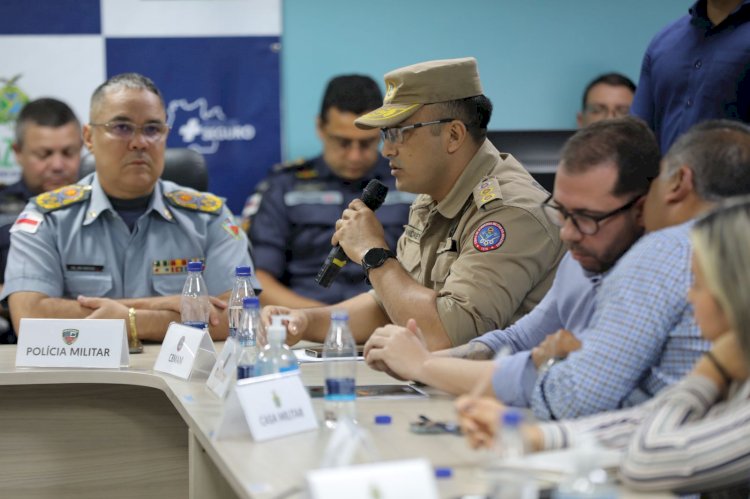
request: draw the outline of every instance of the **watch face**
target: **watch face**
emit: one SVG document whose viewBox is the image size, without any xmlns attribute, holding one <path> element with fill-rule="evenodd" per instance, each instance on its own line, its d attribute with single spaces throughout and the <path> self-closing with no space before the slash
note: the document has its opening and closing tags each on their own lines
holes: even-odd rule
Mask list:
<svg viewBox="0 0 750 499">
<path fill-rule="evenodd" d="M 393 256 L 393 253 L 388 250 L 381 248 L 374 248 L 367 251 L 363 258 L 362 263 L 365 269 L 369 269 L 376 268 L 382 265 L 388 258 Z"/>
</svg>

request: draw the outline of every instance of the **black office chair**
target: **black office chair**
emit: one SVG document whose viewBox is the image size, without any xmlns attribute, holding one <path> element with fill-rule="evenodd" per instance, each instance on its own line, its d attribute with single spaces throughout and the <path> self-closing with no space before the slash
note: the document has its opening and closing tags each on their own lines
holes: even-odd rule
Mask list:
<svg viewBox="0 0 750 499">
<path fill-rule="evenodd" d="M 172 181 L 181 185 L 195 189 L 199 191 L 208 191 L 208 173 L 204 157 L 199 152 L 186 148 L 167 148 L 165 151 L 165 167 L 162 175 L 162 179 Z M 93 172 L 95 168 L 95 160 L 93 154 L 88 154 L 82 158 L 79 173 L 81 178 Z"/>
<path fill-rule="evenodd" d="M 507 130 L 503 131 L 488 131 L 488 138 L 500 151 L 512 154 L 532 175 L 543 187 L 552 192 L 554 183 L 554 179 L 561 150 L 566 140 L 574 134 L 576 130 Z"/>
</svg>

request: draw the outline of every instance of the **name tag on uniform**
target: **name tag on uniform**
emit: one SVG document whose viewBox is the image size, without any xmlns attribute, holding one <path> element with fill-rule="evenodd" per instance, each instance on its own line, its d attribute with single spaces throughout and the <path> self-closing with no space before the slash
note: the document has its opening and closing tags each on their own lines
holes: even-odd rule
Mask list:
<svg viewBox="0 0 750 499">
<path fill-rule="evenodd" d="M 415 243 L 419 244 L 422 236 L 422 230 L 416 228 L 408 224 L 404 226 L 404 233 L 407 238 Z"/>
<path fill-rule="evenodd" d="M 337 191 L 300 191 L 299 190 L 287 192 L 284 196 L 284 202 L 286 206 L 295 206 L 305 204 L 341 205 L 344 201 L 343 194 Z"/>
<path fill-rule="evenodd" d="M 234 390 L 229 393 L 221 420 L 215 434 L 216 439 L 231 438 L 250 434 L 255 441 L 263 441 L 306 431 L 317 429 L 318 425 L 309 396 L 299 376 L 299 370 L 294 371 L 238 380 Z"/>
<path fill-rule="evenodd" d="M 16 367 L 56 367 L 79 368 L 103 368 L 116 369 L 129 366 L 129 351 L 127 345 L 125 323 L 124 319 L 35 319 L 23 318 L 20 323 L 16 359 Z"/>
<path fill-rule="evenodd" d="M 207 331 L 187 326 L 177 323 L 171 323 L 168 329 L 154 367 L 154 370 L 175 376 L 182 379 L 188 380 L 207 377 L 216 360 L 216 352 L 212 341 Z"/>
</svg>

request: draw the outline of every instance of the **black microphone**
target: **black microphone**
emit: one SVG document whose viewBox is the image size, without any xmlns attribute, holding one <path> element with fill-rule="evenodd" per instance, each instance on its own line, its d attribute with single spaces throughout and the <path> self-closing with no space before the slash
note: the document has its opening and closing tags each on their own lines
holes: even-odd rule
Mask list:
<svg viewBox="0 0 750 499">
<path fill-rule="evenodd" d="M 349 261 L 343 249 L 339 245 L 335 245 L 331 250 L 315 279 L 317 283 L 324 287 L 329 287 L 345 264 Z M 373 211 L 377 210 L 381 206 L 385 199 L 388 191 L 388 187 L 376 179 L 372 179 L 364 189 L 360 198 L 367 207 Z"/>
</svg>

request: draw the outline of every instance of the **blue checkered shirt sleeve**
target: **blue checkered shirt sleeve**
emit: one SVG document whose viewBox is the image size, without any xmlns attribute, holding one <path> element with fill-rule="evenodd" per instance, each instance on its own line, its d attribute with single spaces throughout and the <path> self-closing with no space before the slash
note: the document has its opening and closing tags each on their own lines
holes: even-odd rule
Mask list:
<svg viewBox="0 0 750 499">
<path fill-rule="evenodd" d="M 547 420 L 575 418 L 629 405 L 629 397 L 640 402 L 688 372 L 697 358 L 707 347 L 707 343 L 700 339 L 698 328 L 692 319 L 692 310 L 685 299 L 691 280 L 689 230 L 691 223 L 646 235 L 624 256 L 603 283 L 597 297 L 597 307 L 589 326 L 578 335 L 583 345 L 581 349 L 570 354 L 567 359 L 554 365 L 537 380 L 532 397 L 532 410 L 539 419 Z M 634 393 L 646 390 L 651 393 L 641 397 L 633 397 Z"/>
</svg>

